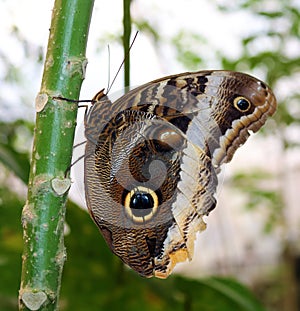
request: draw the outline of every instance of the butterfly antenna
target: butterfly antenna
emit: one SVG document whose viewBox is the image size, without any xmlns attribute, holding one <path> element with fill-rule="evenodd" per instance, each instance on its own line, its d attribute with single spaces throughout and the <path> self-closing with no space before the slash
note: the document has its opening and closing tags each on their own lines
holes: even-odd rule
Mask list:
<svg viewBox="0 0 300 311">
<path fill-rule="evenodd" d="M 138 33 L 138 31 L 136 32 L 131 44 L 130 45 L 128 51 L 123 60 L 117 71 L 117 72 L 114 77 L 114 79 L 113 79 L 111 84 L 110 85 L 107 89 L 106 95 L 107 94 L 108 94 L 117 77 L 121 70 L 128 56 L 135 41 L 137 37 Z"/>
<path fill-rule="evenodd" d="M 106 87 L 107 91 L 108 89 L 107 94 L 110 88 L 111 88 L 110 85 L 110 75 L 111 69 L 110 54 L 110 47 L 109 45 L 107 46 L 108 52 L 108 78 L 107 89 Z"/>
</svg>

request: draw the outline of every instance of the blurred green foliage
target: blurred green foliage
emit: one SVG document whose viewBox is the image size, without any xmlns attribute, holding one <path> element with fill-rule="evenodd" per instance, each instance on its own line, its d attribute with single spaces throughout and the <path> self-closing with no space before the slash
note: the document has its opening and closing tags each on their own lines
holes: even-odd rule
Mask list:
<svg viewBox="0 0 300 311">
<path fill-rule="evenodd" d="M 29 162 L 29 157 L 28 150 L 24 149 L 24 144 L 29 141 L 32 142 L 33 125 L 29 122 L 22 120 L 18 120 L 11 123 L 6 123 L 0 122 L 0 160 L 5 166 L 25 183 L 27 183 L 29 172 L 30 167 Z"/>
</svg>

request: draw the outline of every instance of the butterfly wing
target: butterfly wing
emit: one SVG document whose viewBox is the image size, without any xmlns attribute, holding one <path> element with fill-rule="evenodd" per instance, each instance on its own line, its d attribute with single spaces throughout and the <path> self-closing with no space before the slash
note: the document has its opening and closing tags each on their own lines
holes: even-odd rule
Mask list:
<svg viewBox="0 0 300 311">
<path fill-rule="evenodd" d="M 206 228 L 203 219 L 216 205 L 215 193 L 217 185 L 217 173 L 221 164 L 230 161 L 236 149 L 245 142 L 249 135 L 249 131 L 257 131 L 265 122 L 267 117 L 273 114 L 276 108 L 275 98 L 271 90 L 262 82 L 245 74 L 227 71 L 203 71 L 166 77 L 146 84 L 134 89 L 112 103 L 105 97 L 91 108 L 86 120 L 86 133 L 87 141 L 85 157 L 85 181 L 86 199 L 89 210 L 111 250 L 127 264 L 143 276 L 166 278 L 177 263 L 193 257 L 196 233 Z"/>
</svg>

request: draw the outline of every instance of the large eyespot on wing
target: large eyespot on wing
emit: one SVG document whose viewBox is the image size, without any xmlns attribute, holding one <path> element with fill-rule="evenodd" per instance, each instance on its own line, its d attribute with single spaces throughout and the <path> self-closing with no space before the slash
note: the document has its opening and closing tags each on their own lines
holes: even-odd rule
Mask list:
<svg viewBox="0 0 300 311">
<path fill-rule="evenodd" d="M 151 189 L 146 187 L 138 186 L 127 193 L 124 199 L 124 203 L 125 210 L 127 214 L 134 222 L 139 223 L 144 223 L 150 220 L 158 211 L 159 204 L 158 195 Z"/>
<path fill-rule="evenodd" d="M 238 97 L 234 98 L 233 103 L 235 108 L 242 113 L 246 113 L 251 107 L 251 105 L 250 101 L 246 98 L 242 96 L 236 96 Z"/>
</svg>

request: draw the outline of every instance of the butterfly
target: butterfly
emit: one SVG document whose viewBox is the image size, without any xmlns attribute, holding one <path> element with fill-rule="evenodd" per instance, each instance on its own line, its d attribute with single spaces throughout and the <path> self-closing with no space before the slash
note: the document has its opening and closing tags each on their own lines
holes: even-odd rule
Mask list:
<svg viewBox="0 0 300 311">
<path fill-rule="evenodd" d="M 185 73 L 164 77 L 135 88 L 112 103 L 102 91 L 95 96 L 85 119 L 85 135 L 87 139 L 84 162 L 85 170 L 84 182 L 87 206 L 90 214 L 113 253 L 120 257 L 122 261 L 142 276 L 164 278 L 168 277 L 177 263 L 192 259 L 194 254 L 194 245 L 196 234 L 207 227 L 202 217 L 209 215 L 216 205 L 215 193 L 218 182 L 217 175 L 222 164 L 230 161 L 237 149 L 245 142 L 252 132 L 258 131 L 276 110 L 276 99 L 270 88 L 263 82 L 246 74 L 230 71 L 209 70 L 190 73 Z"/>
</svg>

